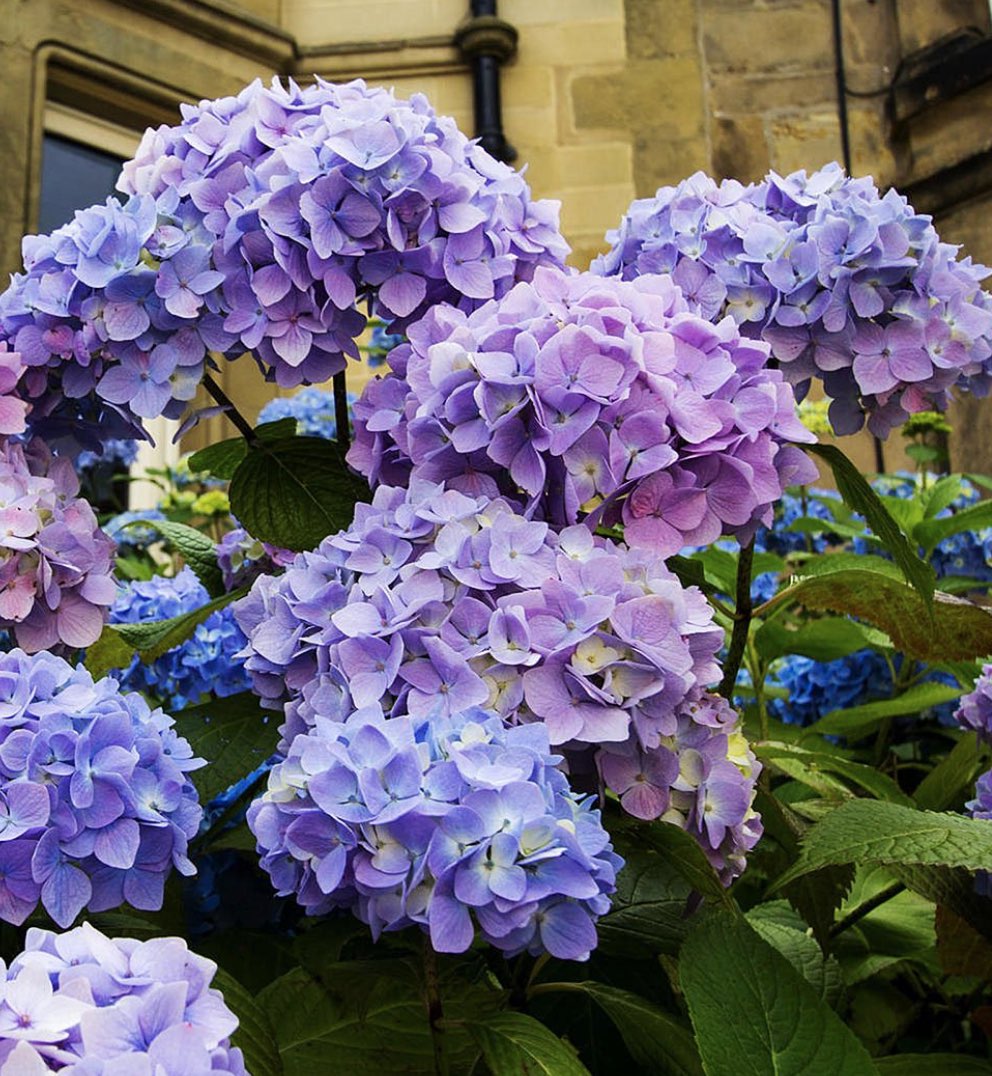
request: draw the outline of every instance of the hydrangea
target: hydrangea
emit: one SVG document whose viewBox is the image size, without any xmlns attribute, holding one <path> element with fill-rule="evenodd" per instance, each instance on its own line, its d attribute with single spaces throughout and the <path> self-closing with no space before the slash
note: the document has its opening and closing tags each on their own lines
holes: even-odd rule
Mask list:
<svg viewBox="0 0 992 1076">
<path fill-rule="evenodd" d="M 975 798 L 966 804 L 966 808 L 974 818 L 992 821 L 992 769 L 979 776 L 976 783 Z M 977 871 L 975 889 L 982 895 L 992 898 L 992 872 L 984 871 Z"/>
<path fill-rule="evenodd" d="M 165 514 L 156 508 L 136 511 L 127 511 L 111 517 L 103 526 L 103 530 L 116 544 L 119 552 L 138 552 L 143 551 L 162 538 L 161 532 L 153 526 L 142 526 L 141 524 L 166 520 Z"/>
<path fill-rule="evenodd" d="M 405 341 L 405 336 L 401 334 L 388 332 L 384 323 L 376 318 L 373 325 L 369 345 L 365 348 L 365 361 L 370 368 L 377 368 L 383 366 L 387 363 L 389 354 L 393 349 Z"/>
<path fill-rule="evenodd" d="M 190 745 L 173 730 L 174 720 L 159 709 L 151 710 L 140 693 L 122 693 L 114 678 L 93 679 L 85 669 L 46 653 L 30 656 L 18 649 L 0 655 L 0 920 L 20 925 L 40 903 L 59 926 L 68 927 L 84 908 L 97 913 L 127 904 L 152 911 L 162 906 L 164 881 L 174 865 L 182 874 L 194 873 L 187 855 L 188 841 L 196 834 L 202 812 L 187 773 L 205 763 L 193 757 Z"/>
<path fill-rule="evenodd" d="M 99 528 L 91 506 L 78 496 L 79 483 L 70 460 L 52 457 L 45 446 L 36 441 L 27 446 L 8 442 L 0 444 L 0 627 L 12 629 L 18 644 L 29 652 L 55 648 L 73 649 L 88 646 L 99 637 L 115 594 L 113 571 L 114 543 Z"/>
<path fill-rule="evenodd" d="M 467 951 L 476 936 L 509 954 L 546 952 L 563 959 L 586 960 L 597 941 L 595 920 L 608 910 L 621 859 L 615 855 L 591 800 L 572 793 L 549 748 L 546 728 L 536 724 L 507 729 L 501 720 L 475 708 L 427 718 L 394 713 L 387 721 L 378 706 L 356 709 L 343 723 L 321 717 L 310 732 L 295 739 L 286 758 L 271 770 L 266 793 L 250 807 L 248 818 L 266 869 L 280 895 L 294 894 L 311 916 L 345 906 L 370 925 L 374 936 L 417 923 L 428 930 L 435 951 Z"/>
<path fill-rule="evenodd" d="M 815 440 L 796 418 L 793 393 L 778 371 L 767 369 L 767 345 L 741 337 L 732 319 L 714 326 L 691 312 L 669 278 L 644 276 L 631 283 L 544 268 L 505 297 L 469 314 L 451 307 L 436 307 L 408 331 L 409 342 L 391 352 L 392 374 L 370 383 L 355 407 L 355 440 L 348 458 L 373 483 L 405 484 L 411 474 L 467 493 L 519 497 L 528 512 L 561 527 L 598 508 L 608 520 L 622 517 L 628 543 L 670 555 L 688 544 L 707 544 L 728 533 L 746 540 L 760 523 L 771 522 L 772 506 L 787 485 L 812 481 L 817 469 L 793 442 Z"/>
<path fill-rule="evenodd" d="M 210 614 L 185 641 L 147 665 L 135 656 L 129 668 L 118 674 L 123 687 L 144 691 L 176 711 L 198 702 L 212 691 L 221 698 L 249 689 L 250 683 L 242 663 L 234 656 L 245 646 L 245 639 L 229 606 Z M 209 602 L 208 594 L 191 569 L 184 567 L 174 577 L 156 576 L 146 581 L 132 581 L 121 586 L 110 615 L 111 623 L 139 623 L 166 619 L 194 611 Z"/>
<path fill-rule="evenodd" d="M 768 528 L 760 528 L 756 536 L 755 548 L 784 556 L 790 553 L 808 549 L 812 552 L 823 553 L 831 544 L 839 544 L 840 538 L 831 532 L 830 526 L 835 520 L 828 501 L 839 501 L 839 495 L 835 490 L 811 489 L 801 496 L 792 491 L 786 491 L 776 506 L 773 523 Z M 810 518 L 823 521 L 825 525 L 821 533 L 812 534 L 789 529 L 796 521 L 804 518 Z"/>
<path fill-rule="evenodd" d="M 790 383 L 804 390 L 815 376 L 832 399 L 829 418 L 836 433 L 855 433 L 866 420 L 873 433 L 884 437 L 912 413 L 944 408 L 955 384 L 986 395 L 992 369 L 992 300 L 979 286 L 990 270 L 957 257 L 957 248 L 940 241 L 930 217 L 918 214 L 894 189 L 882 196 L 869 178 L 849 178 L 833 163 L 809 175 L 800 170 L 783 178 L 772 171 L 761 183 L 746 186 L 729 179 L 718 185 L 702 173 L 632 204 L 617 230 L 608 234 L 612 249 L 593 264 L 594 272 L 631 279 L 643 274 L 670 273 L 702 316 L 716 321 L 729 314 L 747 335 L 767 340 Z"/>
<path fill-rule="evenodd" d="M 975 731 L 983 742 L 992 744 L 992 664 L 985 664 L 975 683 L 973 690 L 962 697 L 954 716 L 961 727 Z"/>
<path fill-rule="evenodd" d="M 254 538 L 234 520 L 235 526 L 223 535 L 216 548 L 217 561 L 223 576 L 225 590 L 229 591 L 252 584 L 260 575 L 268 573 L 274 574 L 290 563 L 295 557 L 294 553 Z"/>
<path fill-rule="evenodd" d="M 297 433 L 302 436 L 319 437 L 330 440 L 338 438 L 334 397 L 332 392 L 311 387 L 302 390 L 290 397 L 274 398 L 261 409 L 258 416 L 258 424 L 268 423 L 288 418 L 294 419 L 297 424 Z M 356 398 L 348 393 L 349 408 Z"/>
<path fill-rule="evenodd" d="M 75 466 L 80 469 L 88 469 L 96 467 L 127 470 L 135 461 L 138 453 L 138 441 L 131 439 L 109 439 L 101 447 L 102 451 L 91 451 L 85 450 L 79 453 L 75 461 Z"/>
<path fill-rule="evenodd" d="M 52 1071 L 83 1076 L 187 1076 L 192 1073 L 220 1073 L 247 1076 L 241 1051 L 229 1042 L 239 1023 L 218 989 L 210 987 L 218 965 L 189 951 L 183 938 L 167 937 L 143 940 L 107 937 L 88 923 L 60 934 L 32 927 L 26 932 L 25 947 L 2 972 L 0 1015 L 0 1072 L 5 1076 L 39 1076 Z"/>
<path fill-rule="evenodd" d="M 438 302 L 451 301 L 469 308 L 506 291 L 540 264 L 561 264 L 568 248 L 558 229 L 558 203 L 532 200 L 524 179 L 460 133 L 451 119 L 437 116 L 421 94 L 405 101 L 357 80 L 341 87 L 319 80 L 311 87 L 254 82 L 236 96 L 183 107 L 181 125 L 149 130 L 118 183 L 127 199 L 90 207 L 49 236 L 29 236 L 23 243 L 24 268 L 0 299 L 0 327 L 28 368 L 21 385 L 32 406 L 30 421 L 39 434 L 80 439 L 144 435 L 143 419 L 180 416 L 193 399 L 212 352 L 234 359 L 249 351 L 281 387 L 328 380 L 353 355 L 367 321 L 354 307 L 361 299 L 396 332 Z"/>
<path fill-rule="evenodd" d="M 644 753 L 677 789 L 680 743 L 692 741 L 688 726 L 706 747 L 707 766 L 693 762 L 696 777 L 721 753 L 726 760 L 737 717 L 730 710 L 715 716 L 699 689 L 720 679 L 715 656 L 723 636 L 702 593 L 682 586 L 658 555 L 598 539 L 582 524 L 555 533 L 543 522 L 525 519 L 504 500 L 489 501 L 415 479 L 409 489 L 378 487 L 371 505 L 358 505 L 353 527 L 327 539 L 313 552 L 300 554 L 280 578 L 261 577 L 234 611 L 249 641 L 243 654 L 257 693 L 271 705 L 288 699 L 281 752 L 325 717 L 342 722 L 351 711 L 379 704 L 387 715 L 408 714 L 416 720 L 483 707 L 512 725 L 539 722 L 574 774 L 602 772 L 607 785 L 622 795 L 628 786 L 628 766 L 606 761 L 605 751 L 632 760 L 634 781 Z M 736 772 L 751 804 L 755 771 L 752 760 Z M 661 793 L 654 801 L 654 818 L 666 812 L 667 802 Z"/>
<path fill-rule="evenodd" d="M 892 683 L 889 668 L 882 654 L 866 648 L 829 662 L 820 662 L 798 654 L 787 655 L 774 669 L 770 684 L 784 688 L 787 696 L 769 700 L 769 711 L 784 722 L 804 726 L 811 724 L 830 712 L 854 706 L 874 698 L 888 697 L 891 693 Z"/>
</svg>

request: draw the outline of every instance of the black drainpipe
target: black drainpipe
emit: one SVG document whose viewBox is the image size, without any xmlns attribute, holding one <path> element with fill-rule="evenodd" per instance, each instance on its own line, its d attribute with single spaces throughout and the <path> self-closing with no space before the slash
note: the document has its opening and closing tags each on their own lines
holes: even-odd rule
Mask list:
<svg viewBox="0 0 992 1076">
<path fill-rule="evenodd" d="M 470 12 L 455 33 L 455 43 L 462 55 L 472 66 L 475 127 L 475 134 L 483 148 L 497 159 L 508 163 L 516 160 L 517 152 L 503 133 L 500 92 L 500 66 L 515 55 L 518 37 L 517 30 L 510 24 L 498 18 L 496 0 L 470 0 Z"/>
</svg>

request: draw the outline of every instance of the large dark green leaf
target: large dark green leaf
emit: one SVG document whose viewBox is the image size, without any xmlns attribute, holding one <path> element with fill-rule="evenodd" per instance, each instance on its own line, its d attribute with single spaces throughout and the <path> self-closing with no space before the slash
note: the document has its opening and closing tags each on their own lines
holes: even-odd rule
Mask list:
<svg viewBox="0 0 992 1076">
<path fill-rule="evenodd" d="M 578 1058 L 574 1050 L 540 1022 L 521 1012 L 500 1012 L 491 1016 L 484 1022 L 470 1022 L 465 1026 L 480 1049 L 491 1076 L 589 1076 L 588 1071 Z"/>
<path fill-rule="evenodd" d="M 705 1070 L 711 1076 L 782 1076 L 795 1073 L 805 1076 L 874 1076 L 875 1071 L 864 1047 L 783 955 L 761 938 L 743 918 L 716 913 L 703 920 L 690 934 L 680 957 L 680 976 Z"/>
<path fill-rule="evenodd" d="M 341 448 L 333 441 L 311 437 L 289 437 L 252 445 L 231 479 L 230 496 L 232 512 L 253 537 L 299 552 L 314 548 L 326 537 L 351 523 L 355 502 L 368 496 L 368 488 L 347 468 Z"/>
<path fill-rule="evenodd" d="M 846 618 L 829 616 L 808 621 L 793 629 L 783 625 L 779 619 L 764 622 L 754 634 L 754 643 L 762 657 L 767 661 L 786 654 L 798 654 L 819 662 L 829 662 L 846 656 L 865 647 L 879 644 L 878 633 L 862 624 Z"/>
<path fill-rule="evenodd" d="M 976 1057 L 944 1053 L 932 1054 L 905 1054 L 873 1059 L 877 1072 L 883 1076 L 920 1076 L 925 1073 L 934 1076 L 992 1076 L 992 1063 Z"/>
<path fill-rule="evenodd" d="M 211 597 L 220 597 L 224 592 L 223 577 L 217 561 L 215 545 L 210 538 L 199 530 L 184 524 L 168 520 L 140 520 L 141 525 L 151 527 L 159 531 L 182 556 L 185 562 L 197 576 Z"/>
<path fill-rule="evenodd" d="M 981 770 L 987 767 L 988 751 L 972 733 L 968 732 L 961 737 L 948 755 L 921 781 L 914 794 L 914 800 L 918 808 L 939 811 L 959 808 L 965 800 L 973 794 L 975 780 Z"/>
<path fill-rule="evenodd" d="M 278 741 L 279 713 L 261 708 L 257 696 L 247 691 L 235 695 L 190 707 L 175 714 L 177 732 L 189 741 L 195 753 L 208 760 L 209 765 L 191 774 L 202 801 L 206 803 L 254 770 L 272 754 Z"/>
<path fill-rule="evenodd" d="M 805 447 L 807 451 L 825 461 L 831 468 L 839 492 L 847 505 L 864 516 L 868 524 L 904 574 L 906 579 L 918 593 L 925 609 L 930 610 L 935 586 L 935 573 L 931 566 L 918 557 L 914 549 L 886 506 L 853 464 L 835 445 L 817 444 Z"/>
<path fill-rule="evenodd" d="M 810 932 L 801 916 L 785 901 L 767 901 L 757 905 L 748 912 L 746 918 L 759 935 L 786 958 L 795 970 L 809 983 L 820 998 L 833 1007 L 842 993 L 843 987 L 839 966 L 834 958 L 826 955 Z"/>
<path fill-rule="evenodd" d="M 872 767 L 854 762 L 840 755 L 821 750 L 810 750 L 796 745 L 776 743 L 755 743 L 754 748 L 759 758 L 783 769 L 789 776 L 802 780 L 802 774 L 832 774 L 843 778 L 867 791 L 876 798 L 910 806 L 913 802 L 892 779 Z"/>
<path fill-rule="evenodd" d="M 992 526 L 992 501 L 986 500 L 963 509 L 947 517 L 928 519 L 917 524 L 913 531 L 913 538 L 928 551 L 946 538 L 964 531 L 981 529 Z"/>
<path fill-rule="evenodd" d="M 956 815 L 917 810 L 894 803 L 858 799 L 848 801 L 830 812 L 804 835 L 799 860 L 777 881 L 779 886 L 806 873 L 831 865 L 859 863 L 888 865 L 965 867 L 970 870 L 992 869 L 992 826 L 989 822 Z"/>
<path fill-rule="evenodd" d="M 865 703 L 848 709 L 832 711 L 807 728 L 809 732 L 824 735 L 840 735 L 854 740 L 872 732 L 885 720 L 892 717 L 916 714 L 960 697 L 963 689 L 936 682 L 923 682 L 913 686 L 894 698 Z"/>
<path fill-rule="evenodd" d="M 222 991 L 227 1004 L 239 1019 L 239 1027 L 232 1037 L 232 1043 L 243 1051 L 246 1070 L 254 1076 L 283 1076 L 283 1068 L 272 1027 L 266 1014 L 258 1005 L 252 995 L 236 980 L 219 967 L 213 985 Z"/>
<path fill-rule="evenodd" d="M 189 461 L 190 470 L 195 473 L 207 473 L 224 480 L 230 480 L 248 451 L 248 442 L 243 436 L 236 436 L 210 445 L 192 454 Z M 253 431 L 262 440 L 275 440 L 296 435 L 297 423 L 295 419 L 289 417 L 275 422 L 262 424 Z"/>
</svg>

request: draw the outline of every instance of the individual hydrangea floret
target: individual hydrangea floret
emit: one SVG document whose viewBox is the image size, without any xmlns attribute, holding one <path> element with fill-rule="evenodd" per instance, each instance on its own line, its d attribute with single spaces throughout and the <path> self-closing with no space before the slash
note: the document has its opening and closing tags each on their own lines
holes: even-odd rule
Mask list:
<svg viewBox="0 0 992 1076">
<path fill-rule="evenodd" d="M 71 650 L 91 645 L 101 633 L 115 594 L 113 571 L 114 542 L 101 531 L 91 506 L 79 496 L 79 482 L 70 460 L 52 457 L 44 445 L 35 441 L 26 446 L 10 442 L 0 443 L 0 627 L 11 629 L 19 645 L 30 652 L 56 648 Z"/>
<path fill-rule="evenodd" d="M 0 920 L 20 925 L 40 903 L 59 926 L 68 927 L 82 910 L 105 911 L 126 903 L 150 911 L 162 906 L 164 881 L 173 867 L 186 875 L 195 872 L 187 856 L 188 842 L 197 832 L 202 809 L 187 773 L 205 764 L 173 729 L 173 719 L 159 709 L 151 710 L 140 693 L 121 693 L 117 681 L 109 677 L 94 681 L 88 672 L 46 652 L 32 657 L 17 649 L 0 655 L 0 695 L 3 707 L 0 756 Z"/>
<path fill-rule="evenodd" d="M 464 953 L 477 936 L 508 954 L 546 952 L 561 959 L 586 960 L 597 942 L 596 919 L 608 911 L 621 859 L 615 855 L 592 798 L 572 794 L 541 724 L 507 728 L 499 717 L 475 708 L 429 718 L 395 714 L 386 719 L 377 705 L 356 710 L 342 723 L 321 718 L 310 732 L 295 738 L 287 758 L 272 769 L 265 794 L 250 806 L 248 818 L 266 869 L 280 895 L 294 894 L 311 916 L 345 906 L 370 926 L 374 935 L 418 924 L 428 931 L 435 951 Z"/>
<path fill-rule="evenodd" d="M 125 688 L 143 691 L 172 709 L 179 710 L 196 703 L 211 692 L 222 698 L 247 690 L 250 682 L 243 665 L 235 656 L 245 645 L 245 639 L 229 606 L 211 613 L 186 640 L 150 663 L 142 662 L 137 655 L 128 668 L 116 674 Z M 190 568 L 184 567 L 174 577 L 156 576 L 146 581 L 132 581 L 121 585 L 110 613 L 111 623 L 122 624 L 163 620 L 189 613 L 207 604 L 210 596 Z"/>
<path fill-rule="evenodd" d="M 355 303 L 364 300 L 395 332 L 441 301 L 472 307 L 506 291 L 540 264 L 560 264 L 569 250 L 558 229 L 558 203 L 532 200 L 524 178 L 460 133 L 452 120 L 437 116 L 422 94 L 405 101 L 360 81 L 338 86 L 319 79 L 311 86 L 252 83 L 236 96 L 182 106 L 182 124 L 148 131 L 117 185 L 127 199 L 90 207 L 49 236 L 29 236 L 23 243 L 24 268 L 0 299 L 0 328 L 28 368 L 22 383 L 33 429 L 47 437 L 74 438 L 89 449 L 107 437 L 146 437 L 144 420 L 178 416 L 188 408 L 214 354 L 234 359 L 250 351 L 272 379 L 284 387 L 325 381 L 359 355 L 356 340 L 367 324 Z"/>
<path fill-rule="evenodd" d="M 182 938 L 164 937 L 146 941 L 108 937 L 88 923 L 60 934 L 33 927 L 26 932 L 25 947 L 8 966 L 0 966 L 0 1072 L 7 1076 L 39 1076 L 52 1071 L 89 1076 L 182 1076 L 213 1073 L 247 1076 L 242 1053 L 229 1042 L 239 1023 L 219 990 L 210 986 L 218 965 L 190 951 Z"/>
<path fill-rule="evenodd" d="M 811 174 L 801 171 L 782 177 L 772 171 L 761 183 L 744 186 L 731 179 L 718 184 L 702 173 L 632 204 L 617 230 L 607 234 L 613 248 L 594 262 L 592 271 L 631 280 L 643 274 L 670 273 L 701 316 L 716 321 L 729 314 L 747 335 L 767 340 L 788 381 L 804 392 L 812 378 L 820 379 L 831 402 L 830 421 L 837 434 L 855 433 L 867 421 L 872 432 L 883 437 L 913 413 L 945 408 L 955 384 L 985 396 L 992 381 L 992 300 L 979 286 L 990 270 L 957 255 L 957 248 L 940 241 L 930 217 L 918 214 L 895 189 L 881 195 L 870 178 L 847 178 L 838 164 L 832 164 Z"/>
<path fill-rule="evenodd" d="M 658 555 L 596 538 L 581 524 L 555 534 L 544 522 L 526 519 L 504 500 L 489 501 L 414 478 L 409 489 L 378 487 L 371 505 L 358 505 L 353 527 L 327 539 L 314 552 L 300 554 L 280 578 L 261 577 L 235 613 L 249 641 L 244 654 L 256 691 L 271 705 L 286 702 L 281 752 L 323 719 L 342 721 L 354 710 L 377 705 L 389 716 L 400 713 L 424 720 L 482 706 L 511 725 L 539 723 L 572 772 L 592 774 L 601 762 L 607 785 L 620 795 L 628 788 L 627 774 L 602 763 L 607 751 L 635 756 L 664 747 L 676 761 L 665 789 L 677 780 L 680 715 L 695 723 L 699 689 L 720 679 L 716 653 L 724 638 L 699 590 L 683 587 Z M 700 724 L 710 760 L 729 751 L 728 728 Z M 666 812 L 659 799 L 652 818 Z"/>
<path fill-rule="evenodd" d="M 788 485 L 813 481 L 817 469 L 794 443 L 815 440 L 796 417 L 794 395 L 778 371 L 767 368 L 767 344 L 742 337 L 732 318 L 714 326 L 692 312 L 670 278 L 644 276 L 631 283 L 542 267 L 505 297 L 469 314 L 451 307 L 437 306 L 408 331 L 409 342 L 390 353 L 392 374 L 370 383 L 355 407 L 356 438 L 348 460 L 374 483 L 405 484 L 411 474 L 467 493 L 519 498 L 528 512 L 560 528 L 598 510 L 607 522 L 623 519 L 626 542 L 669 556 L 688 544 L 708 544 L 726 533 L 747 541 L 759 523 L 771 522 L 773 505 Z"/>
<path fill-rule="evenodd" d="M 216 548 L 218 565 L 222 573 L 225 591 L 229 591 L 251 585 L 259 575 L 276 573 L 294 560 L 295 553 L 254 538 L 234 520 L 235 526 L 223 535 Z"/>
<path fill-rule="evenodd" d="M 992 664 L 985 664 L 975 683 L 973 690 L 962 697 L 954 716 L 961 727 L 975 731 L 983 742 L 992 744 Z"/>
</svg>

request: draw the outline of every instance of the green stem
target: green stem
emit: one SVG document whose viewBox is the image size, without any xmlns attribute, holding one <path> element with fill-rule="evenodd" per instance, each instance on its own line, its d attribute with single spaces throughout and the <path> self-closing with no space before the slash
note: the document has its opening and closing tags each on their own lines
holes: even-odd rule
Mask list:
<svg viewBox="0 0 992 1076">
<path fill-rule="evenodd" d="M 833 938 L 845 931 L 882 905 L 902 892 L 906 886 L 900 882 L 893 882 L 872 897 L 860 904 L 845 916 L 832 925 L 828 932 L 829 937 Z"/>
<path fill-rule="evenodd" d="M 754 539 L 741 549 L 738 563 L 737 576 L 735 616 L 727 658 L 724 668 L 724 676 L 719 688 L 719 693 L 729 700 L 732 696 L 747 644 L 753 612 L 751 593 L 751 581 L 754 551 Z"/>
<path fill-rule="evenodd" d="M 450 1071 L 447 1056 L 443 1022 L 443 1013 L 437 955 L 432 946 L 429 937 L 424 938 L 424 967 L 427 1007 L 436 1076 L 449 1076 Z"/>
</svg>

